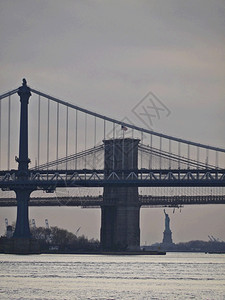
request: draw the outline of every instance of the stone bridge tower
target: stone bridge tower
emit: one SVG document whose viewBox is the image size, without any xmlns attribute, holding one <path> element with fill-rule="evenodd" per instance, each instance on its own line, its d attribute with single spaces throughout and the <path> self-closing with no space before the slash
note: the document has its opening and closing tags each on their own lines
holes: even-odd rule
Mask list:
<svg viewBox="0 0 225 300">
<path fill-rule="evenodd" d="M 101 216 L 101 245 L 103 250 L 139 250 L 140 246 L 140 231 L 139 224 L 140 208 L 138 194 L 138 187 L 109 187 L 104 187 L 103 200 L 103 204 L 101 208 L 102 215 Z M 121 170 L 138 170 L 138 149 L 139 139 L 124 138 L 122 139 L 116 139 L 104 140 L 105 152 L 105 161 L 104 166 L 106 174 L 110 174 L 114 170 L 118 171 Z"/>
</svg>

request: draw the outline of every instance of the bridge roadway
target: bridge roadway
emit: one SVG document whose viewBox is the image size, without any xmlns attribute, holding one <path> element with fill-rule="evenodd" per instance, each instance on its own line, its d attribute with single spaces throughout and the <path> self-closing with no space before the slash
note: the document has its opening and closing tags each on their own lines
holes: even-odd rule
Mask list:
<svg viewBox="0 0 225 300">
<path fill-rule="evenodd" d="M 139 195 L 139 202 L 140 206 L 165 206 L 176 207 L 184 205 L 209 204 L 225 204 L 225 195 L 207 195 L 189 196 L 185 195 L 179 196 L 159 196 Z M 35 207 L 46 206 L 80 206 L 84 208 L 87 207 L 99 207 L 103 206 L 103 196 L 98 196 L 74 197 L 35 197 L 31 198 L 29 202 L 29 206 Z M 17 206 L 16 198 L 0 198 L 0 207 L 8 207 Z M 104 205 L 111 206 L 116 204 L 116 199 L 115 201 L 106 202 Z"/>
<path fill-rule="evenodd" d="M 55 190 L 56 187 L 93 187 L 120 186 L 159 187 L 199 187 L 203 186 L 218 187 L 225 187 L 225 169 L 209 169 L 154 169 L 150 170 L 146 169 L 132 170 L 89 170 L 85 169 L 79 170 L 27 170 L 25 176 L 21 175 L 21 171 L 14 170 L 6 171 L 0 171 L 0 189 L 15 190 L 19 188 L 34 190 L 38 190 L 40 189 L 48 191 Z"/>
</svg>

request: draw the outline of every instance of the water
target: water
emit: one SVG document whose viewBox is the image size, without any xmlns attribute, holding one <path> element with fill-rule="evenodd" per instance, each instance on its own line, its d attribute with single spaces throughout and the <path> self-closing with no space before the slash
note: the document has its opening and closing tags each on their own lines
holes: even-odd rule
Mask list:
<svg viewBox="0 0 225 300">
<path fill-rule="evenodd" d="M 185 253 L 167 253 L 167 256 L 114 256 L 92 255 L 36 255 L 24 256 L 8 255 L 0 254 L 0 300 L 11 299 L 90 299 L 186 299 L 225 299 L 225 254 Z"/>
</svg>

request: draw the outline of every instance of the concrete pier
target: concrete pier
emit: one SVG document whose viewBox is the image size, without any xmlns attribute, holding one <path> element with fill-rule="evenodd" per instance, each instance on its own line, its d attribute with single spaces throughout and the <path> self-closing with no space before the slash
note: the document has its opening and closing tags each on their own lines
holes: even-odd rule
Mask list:
<svg viewBox="0 0 225 300">
<path fill-rule="evenodd" d="M 140 230 L 139 226 L 140 212 L 140 207 L 138 197 L 138 187 L 105 187 L 103 195 L 103 204 L 101 208 L 102 212 L 101 221 L 101 244 L 103 250 L 138 250 L 140 246 Z M 105 152 L 105 168 L 106 176 L 114 170 L 123 172 L 123 170 L 137 170 L 138 166 L 138 146 L 139 140 L 137 139 L 126 138 L 122 139 L 104 140 Z"/>
</svg>

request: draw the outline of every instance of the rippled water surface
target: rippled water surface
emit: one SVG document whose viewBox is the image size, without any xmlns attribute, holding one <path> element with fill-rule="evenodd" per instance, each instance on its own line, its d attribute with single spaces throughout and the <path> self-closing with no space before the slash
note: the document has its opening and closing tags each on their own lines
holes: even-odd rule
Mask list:
<svg viewBox="0 0 225 300">
<path fill-rule="evenodd" d="M 167 256 L 116 256 L 94 255 L 39 255 L 21 256 L 0 254 L 0 299 L 85 299 L 225 299 L 225 254 L 177 253 L 167 253 Z"/>
</svg>

